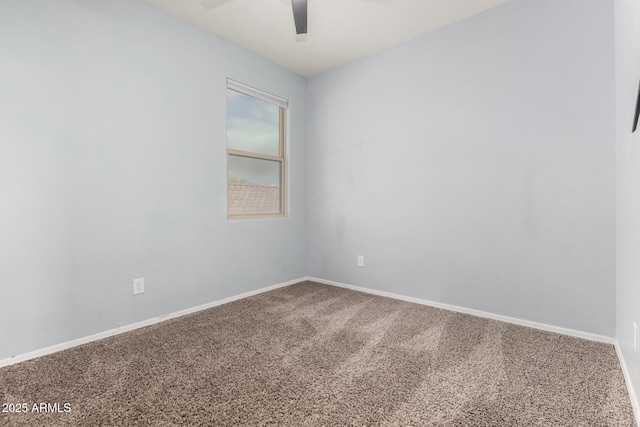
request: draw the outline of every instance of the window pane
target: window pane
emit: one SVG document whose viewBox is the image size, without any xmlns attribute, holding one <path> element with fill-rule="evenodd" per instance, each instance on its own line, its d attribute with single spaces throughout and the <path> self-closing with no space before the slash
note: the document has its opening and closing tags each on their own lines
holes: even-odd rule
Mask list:
<svg viewBox="0 0 640 427">
<path fill-rule="evenodd" d="M 281 162 L 268 160 L 229 155 L 228 176 L 228 215 L 237 215 L 277 214 L 281 213 Z"/>
<path fill-rule="evenodd" d="M 227 90 L 227 140 L 228 148 L 238 150 L 276 156 L 280 156 L 280 106 L 231 90 Z"/>
</svg>

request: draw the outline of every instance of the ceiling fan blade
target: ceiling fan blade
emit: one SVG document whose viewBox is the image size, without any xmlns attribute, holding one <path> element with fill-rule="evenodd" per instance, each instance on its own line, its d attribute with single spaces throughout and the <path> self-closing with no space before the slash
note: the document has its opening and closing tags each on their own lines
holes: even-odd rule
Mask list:
<svg viewBox="0 0 640 427">
<path fill-rule="evenodd" d="M 296 30 L 296 34 L 307 34 L 307 20 L 308 0 L 291 0 L 291 2 L 293 13 Z"/>
<path fill-rule="evenodd" d="M 204 9 L 209 10 L 220 6 L 233 0 L 200 0 L 200 4 Z"/>
</svg>

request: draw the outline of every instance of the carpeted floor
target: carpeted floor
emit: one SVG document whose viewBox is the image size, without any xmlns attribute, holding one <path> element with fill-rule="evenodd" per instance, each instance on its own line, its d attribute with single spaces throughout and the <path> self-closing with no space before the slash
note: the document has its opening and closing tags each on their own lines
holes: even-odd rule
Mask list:
<svg viewBox="0 0 640 427">
<path fill-rule="evenodd" d="M 0 403 L 27 403 L 28 413 L 0 413 L 0 425 L 190 425 L 196 426 L 222 425 L 344 426 L 348 425 L 431 426 L 635 426 L 621 369 L 613 346 L 319 284 L 304 282 L 30 361 L 0 369 Z M 51 403 L 50 409 L 62 412 L 32 412 L 34 403 Z"/>
</svg>

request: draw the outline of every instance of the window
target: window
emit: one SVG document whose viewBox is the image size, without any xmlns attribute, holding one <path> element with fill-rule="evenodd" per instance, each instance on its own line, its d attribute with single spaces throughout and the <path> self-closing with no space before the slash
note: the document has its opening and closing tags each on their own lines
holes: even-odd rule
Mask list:
<svg viewBox="0 0 640 427">
<path fill-rule="evenodd" d="M 285 116 L 289 101 L 228 79 L 227 88 L 227 214 L 230 219 L 281 217 L 285 215 Z"/>
</svg>

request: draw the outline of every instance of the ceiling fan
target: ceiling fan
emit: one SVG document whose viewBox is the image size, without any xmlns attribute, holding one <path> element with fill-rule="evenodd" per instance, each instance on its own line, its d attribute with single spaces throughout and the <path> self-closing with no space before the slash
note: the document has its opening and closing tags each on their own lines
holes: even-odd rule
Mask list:
<svg viewBox="0 0 640 427">
<path fill-rule="evenodd" d="M 307 34 L 308 0 L 290 0 L 292 9 L 295 26 L 297 35 Z M 207 10 L 210 10 L 232 1 L 234 0 L 200 0 L 201 6 Z M 361 0 L 371 3 L 382 5 L 388 5 L 394 0 Z"/>
</svg>

